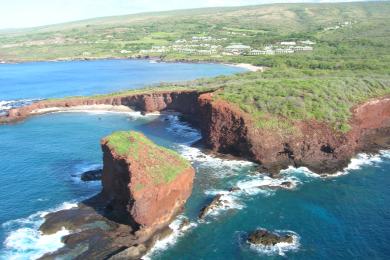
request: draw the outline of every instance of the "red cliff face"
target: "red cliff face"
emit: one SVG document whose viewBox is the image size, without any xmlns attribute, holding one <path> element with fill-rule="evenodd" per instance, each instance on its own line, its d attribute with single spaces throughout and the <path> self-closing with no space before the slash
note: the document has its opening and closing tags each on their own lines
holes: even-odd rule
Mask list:
<svg viewBox="0 0 390 260">
<path fill-rule="evenodd" d="M 130 223 L 136 230 L 140 229 L 146 239 L 156 231 L 163 228 L 169 224 L 172 219 L 181 211 L 192 190 L 194 175 L 194 169 L 178 155 L 172 152 L 153 144 L 140 133 L 133 133 L 133 134 L 122 136 L 121 142 L 125 141 L 130 142 L 129 146 L 129 152 L 124 154 L 121 147 L 115 148 L 115 139 L 110 136 L 102 140 L 103 159 L 104 163 L 102 183 L 104 196 L 109 200 L 113 215 L 120 221 Z"/>
<path fill-rule="evenodd" d="M 36 110 L 57 107 L 62 108 L 89 105 L 111 105 L 115 106 L 122 105 L 130 107 L 137 111 L 149 112 L 153 112 L 167 110 L 174 110 L 186 114 L 194 114 L 198 112 L 198 104 L 197 100 L 199 95 L 198 91 L 183 91 L 159 92 L 157 91 L 153 93 L 137 94 L 132 94 L 124 96 L 97 98 L 74 98 L 55 100 L 43 100 L 24 107 L 9 110 L 8 116 L 0 117 L 0 123 L 7 123 L 19 121 L 24 119 L 31 115 Z"/>
<path fill-rule="evenodd" d="M 337 133 L 326 124 L 315 121 L 303 121 L 295 123 L 295 127 L 298 131 L 294 134 L 282 134 L 272 131 L 258 128 L 249 115 L 233 105 L 221 100 L 212 101 L 212 93 L 201 94 L 196 91 L 174 91 L 170 92 L 160 92 L 103 98 L 78 98 L 54 101 L 41 101 L 25 107 L 9 110 L 9 117 L 0 117 L 0 123 L 7 123 L 21 120 L 31 115 L 32 111 L 43 108 L 101 104 L 127 106 L 139 111 L 150 112 L 168 110 L 174 110 L 190 116 L 189 119 L 197 123 L 202 131 L 203 140 L 213 150 L 217 152 L 234 154 L 258 162 L 266 171 L 275 172 L 290 165 L 305 166 L 319 173 L 332 173 L 345 167 L 349 162 L 352 156 L 361 151 L 373 152 L 389 146 L 390 126 L 390 98 L 377 99 L 357 106 L 352 110 L 353 116 L 351 122 L 352 130 L 345 134 Z"/>
<path fill-rule="evenodd" d="M 223 153 L 229 153 L 248 158 L 261 164 L 264 169 L 272 173 L 276 173 L 281 169 L 290 165 L 299 166 L 305 166 L 318 173 L 332 173 L 346 166 L 352 156 L 361 151 L 372 151 L 389 146 L 390 128 L 390 97 L 369 102 L 356 107 L 353 111 L 352 130 L 345 134 L 337 133 L 326 124 L 313 121 L 296 122 L 297 133 L 285 135 L 256 127 L 250 116 L 243 112 L 238 108 L 224 101 L 212 101 L 212 94 L 208 93 L 200 96 L 199 100 L 200 106 L 200 118 L 202 133 L 205 141 L 212 150 Z"/>
</svg>

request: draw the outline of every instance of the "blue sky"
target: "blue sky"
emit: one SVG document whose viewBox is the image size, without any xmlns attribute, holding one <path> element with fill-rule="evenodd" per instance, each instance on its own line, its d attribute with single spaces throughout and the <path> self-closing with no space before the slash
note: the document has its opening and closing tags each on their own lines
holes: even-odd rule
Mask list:
<svg viewBox="0 0 390 260">
<path fill-rule="evenodd" d="M 0 29 L 11 28 L 30 27 L 64 22 L 84 19 L 105 16 L 135 13 L 139 12 L 168 10 L 179 9 L 218 6 L 232 6 L 258 4 L 277 2 L 321 2 L 324 0 L 295 0 L 291 1 L 287 0 L 0 0 Z"/>
</svg>

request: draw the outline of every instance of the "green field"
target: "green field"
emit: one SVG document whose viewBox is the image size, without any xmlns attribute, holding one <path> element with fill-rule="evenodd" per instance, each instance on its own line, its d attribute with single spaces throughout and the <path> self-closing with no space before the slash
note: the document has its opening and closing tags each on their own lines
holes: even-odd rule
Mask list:
<svg viewBox="0 0 390 260">
<path fill-rule="evenodd" d="M 154 184 L 169 183 L 175 180 L 177 176 L 192 166 L 183 158 L 175 152 L 166 148 L 159 146 L 154 143 L 141 133 L 130 131 L 129 132 L 121 131 L 120 132 L 116 132 L 105 138 L 107 144 L 115 153 L 128 159 L 131 157 L 139 164 L 137 169 L 142 169 L 153 181 Z M 144 187 L 135 187 L 138 189 L 142 189 Z"/>
<path fill-rule="evenodd" d="M 215 98 L 226 100 L 236 105 L 253 116 L 259 127 L 290 131 L 294 121 L 314 119 L 328 123 L 335 129 L 346 133 L 350 128 L 351 107 L 372 98 L 390 94 L 390 2 L 359 2 L 353 3 L 318 4 L 279 4 L 243 7 L 198 9 L 133 15 L 95 19 L 65 24 L 22 30 L 0 34 L 0 60 L 17 61 L 60 59 L 81 59 L 113 57 L 118 58 L 152 56 L 166 60 L 207 61 L 215 62 L 246 63 L 267 67 L 267 71 L 221 77 L 181 84 L 184 86 L 165 86 L 165 89 L 182 89 L 199 87 L 203 89 L 220 88 Z M 261 49 L 268 45 L 283 41 L 304 41 L 309 40 L 315 42 L 314 51 L 289 54 L 251 56 L 245 55 L 201 55 L 174 51 L 144 54 L 140 51 L 158 46 L 172 47 L 178 39 L 190 40 L 194 36 L 211 37 L 219 40 L 213 44 L 225 47 L 233 43 L 239 43 L 250 46 L 254 49 Z M 132 94 L 137 92 L 125 92 L 114 95 Z"/>
</svg>

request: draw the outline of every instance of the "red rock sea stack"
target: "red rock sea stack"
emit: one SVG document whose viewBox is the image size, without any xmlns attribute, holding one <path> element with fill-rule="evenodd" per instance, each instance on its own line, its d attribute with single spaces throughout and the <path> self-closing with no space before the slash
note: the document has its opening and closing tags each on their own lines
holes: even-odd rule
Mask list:
<svg viewBox="0 0 390 260">
<path fill-rule="evenodd" d="M 195 172 L 189 163 L 175 152 L 157 145 L 151 141 L 142 134 L 137 132 L 116 132 L 102 140 L 103 159 L 104 163 L 102 180 L 103 188 L 103 195 L 108 199 L 110 207 L 113 213 L 118 219 L 126 221 L 136 229 L 146 240 L 157 231 L 167 226 L 170 222 L 182 209 L 192 190 L 194 176 Z"/>
</svg>

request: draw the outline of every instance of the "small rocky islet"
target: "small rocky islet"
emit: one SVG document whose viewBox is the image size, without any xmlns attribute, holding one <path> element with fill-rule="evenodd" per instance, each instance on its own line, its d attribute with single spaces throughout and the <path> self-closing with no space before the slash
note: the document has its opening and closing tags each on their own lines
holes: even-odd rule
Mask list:
<svg viewBox="0 0 390 260">
<path fill-rule="evenodd" d="M 103 170 L 101 169 L 98 169 L 94 170 L 90 170 L 82 173 L 80 179 L 85 182 L 97 181 L 101 180 L 103 174 Z"/>
<path fill-rule="evenodd" d="M 286 243 L 291 244 L 294 242 L 294 238 L 292 235 L 288 234 L 281 235 L 264 229 L 257 229 L 249 234 L 247 241 L 248 243 L 256 245 L 269 246 L 274 246 L 279 243 Z"/>
<path fill-rule="evenodd" d="M 135 132 L 116 132 L 102 140 L 101 144 L 103 152 L 103 169 L 102 179 L 103 189 L 101 193 L 80 203 L 74 208 L 51 213 L 45 216 L 45 222 L 41 225 L 40 230 L 44 235 L 54 234 L 64 228 L 70 231 L 70 235 L 62 237 L 63 247 L 54 252 L 45 255 L 40 259 L 55 259 L 59 258 L 82 259 L 138 259 L 148 251 L 157 240 L 169 235 L 172 231 L 168 226 L 171 222 L 182 210 L 192 190 L 195 171 L 188 162 L 175 152 L 157 145 L 141 133 Z M 87 173 L 88 179 L 98 176 L 99 170 Z M 181 226 L 188 226 L 188 220 L 184 220 Z"/>
</svg>

